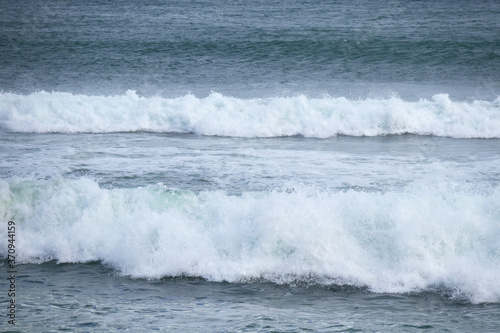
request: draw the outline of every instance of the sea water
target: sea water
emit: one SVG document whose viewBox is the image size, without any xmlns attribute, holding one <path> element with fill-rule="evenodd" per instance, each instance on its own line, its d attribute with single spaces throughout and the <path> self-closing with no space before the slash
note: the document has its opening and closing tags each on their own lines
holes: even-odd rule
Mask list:
<svg viewBox="0 0 500 333">
<path fill-rule="evenodd" d="M 270 331 L 282 332 L 309 331 L 464 331 L 497 332 L 500 327 L 500 39 L 500 7 L 496 1 L 468 2 L 282 1 L 152 1 L 21 3 L 0 3 L 0 245 L 2 249 L 2 330 L 7 331 Z M 15 296 L 9 296 L 8 279 L 15 268 Z M 15 299 L 15 326 L 8 322 L 9 304 Z M 15 245 L 15 265 L 8 261 L 9 245 Z M 9 237 L 8 221 L 15 223 L 15 237 Z"/>
</svg>

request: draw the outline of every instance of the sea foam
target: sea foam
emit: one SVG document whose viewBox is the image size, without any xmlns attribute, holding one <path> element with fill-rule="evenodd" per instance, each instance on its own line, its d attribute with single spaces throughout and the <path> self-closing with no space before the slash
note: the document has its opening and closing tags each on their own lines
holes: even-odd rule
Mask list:
<svg viewBox="0 0 500 333">
<path fill-rule="evenodd" d="M 169 133 L 194 133 L 204 135 L 243 137 L 273 137 L 301 135 L 307 137 L 327 138 L 339 135 L 360 136 L 374 136 L 406 133 L 464 138 L 500 138 L 500 97 L 492 102 L 479 100 L 468 102 L 452 101 L 447 94 L 434 95 L 431 100 L 422 99 L 416 102 L 408 102 L 399 98 L 350 100 L 343 97 L 310 98 L 303 96 L 256 99 L 241 99 L 214 93 L 204 98 L 198 98 L 193 95 L 186 95 L 178 98 L 140 97 L 132 90 L 123 95 L 111 96 L 90 96 L 56 92 L 39 92 L 28 95 L 0 93 L 0 128 L 11 132 L 60 133 L 100 133 L 145 131 Z"/>
<path fill-rule="evenodd" d="M 494 187 L 481 192 L 450 184 L 433 182 L 409 185 L 403 189 L 385 192 L 347 191 L 330 191 L 311 188 L 300 188 L 229 195 L 222 191 L 193 192 L 169 188 L 161 184 L 138 188 L 104 189 L 91 179 L 85 178 L 71 180 L 59 179 L 40 180 L 16 178 L 0 181 L 0 219 L 16 221 L 16 249 L 19 262 L 38 263 L 54 259 L 61 263 L 99 261 L 112 267 L 122 274 L 138 278 L 159 278 L 167 276 L 197 276 L 213 281 L 246 281 L 250 279 L 262 279 L 278 283 L 306 281 L 323 285 L 338 284 L 365 287 L 374 292 L 402 293 L 445 289 L 456 297 L 474 302 L 500 302 L 500 189 Z M 7 249 L 6 227 L 0 230 L 0 247 Z"/>
</svg>

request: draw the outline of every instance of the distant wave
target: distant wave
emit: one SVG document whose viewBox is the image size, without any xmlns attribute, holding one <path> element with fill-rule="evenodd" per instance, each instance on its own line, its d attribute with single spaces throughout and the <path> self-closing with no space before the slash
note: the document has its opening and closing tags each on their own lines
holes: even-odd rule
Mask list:
<svg viewBox="0 0 500 333">
<path fill-rule="evenodd" d="M 16 224 L 16 250 L 18 261 L 38 263 L 54 259 L 60 262 L 83 262 L 99 260 L 126 275 L 143 278 L 160 278 L 166 276 L 197 276 L 213 281 L 245 281 L 249 279 L 265 279 L 279 284 L 303 280 L 324 285 L 341 284 L 368 288 L 372 291 L 396 293 L 441 290 L 451 291 L 454 297 L 475 302 L 500 302 L 500 189 L 493 187 L 487 191 L 479 192 L 443 182 L 414 184 L 402 190 L 383 193 L 358 191 L 327 191 L 310 188 L 299 188 L 283 191 L 248 192 L 235 196 L 219 191 L 195 193 L 188 191 L 168 188 L 161 184 L 129 189 L 103 189 L 93 180 L 86 178 L 71 180 L 59 179 L 39 180 L 18 178 L 0 181 L 0 216 L 3 221 L 14 220 Z M 0 248 L 7 249 L 6 227 L 0 230 Z"/>
<path fill-rule="evenodd" d="M 243 137 L 275 137 L 300 135 L 306 137 L 326 138 L 339 135 L 358 136 L 375 136 L 407 133 L 462 138 L 500 138 L 500 97 L 493 102 L 478 100 L 471 102 L 452 101 L 447 94 L 435 94 L 431 100 L 422 99 L 416 102 L 408 102 L 399 98 L 350 100 L 342 97 L 309 98 L 305 96 L 268 98 L 264 99 L 241 99 L 214 93 L 203 99 L 190 95 L 176 98 L 140 97 L 132 90 L 123 95 L 111 96 L 90 96 L 56 92 L 41 92 L 25 95 L 6 93 L 0 94 L 0 127 L 10 132 L 59 133 L 101 133 L 146 131 L 166 133 L 194 133 L 204 135 Z"/>
</svg>

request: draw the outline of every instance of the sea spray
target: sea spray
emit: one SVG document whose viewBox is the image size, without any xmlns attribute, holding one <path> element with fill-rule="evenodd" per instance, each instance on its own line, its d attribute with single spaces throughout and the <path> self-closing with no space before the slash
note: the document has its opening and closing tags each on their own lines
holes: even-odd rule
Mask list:
<svg viewBox="0 0 500 333">
<path fill-rule="evenodd" d="M 160 184 L 137 188 L 103 189 L 92 179 L 84 178 L 72 180 L 58 179 L 41 180 L 16 178 L 0 182 L 0 217 L 17 222 L 18 261 L 26 263 L 39 263 L 54 259 L 61 263 L 100 261 L 129 276 L 155 279 L 167 276 L 198 276 L 209 280 L 234 282 L 257 278 L 282 283 L 306 280 L 321 284 L 344 284 L 368 288 L 375 292 L 399 293 L 440 289 L 448 290 L 475 303 L 500 301 L 500 205 L 500 189 L 496 187 L 480 191 L 453 183 L 418 182 L 397 190 L 374 192 L 359 190 L 321 190 L 311 187 L 302 187 L 228 195 L 223 191 L 193 192 L 170 188 Z M 5 237 L 1 237 L 0 246 L 5 246 Z"/>
<path fill-rule="evenodd" d="M 280 97 L 260 99 L 241 99 L 214 93 L 204 98 L 187 95 L 178 98 L 140 97 L 132 90 L 123 95 L 109 96 L 91 96 L 57 92 L 42 92 L 26 95 L 0 93 L 0 128 L 11 132 L 42 133 L 99 133 L 144 131 L 168 133 L 194 133 L 204 135 L 239 137 L 273 137 L 301 135 L 307 137 L 325 138 L 339 135 L 360 136 L 374 136 L 406 133 L 461 138 L 500 138 L 500 99 L 489 101 L 478 100 L 471 102 L 452 101 L 447 94 L 434 95 L 431 100 L 424 99 L 414 102 L 405 101 L 399 98 L 350 100 L 342 97 L 309 98 L 303 95 L 291 97 Z"/>
</svg>

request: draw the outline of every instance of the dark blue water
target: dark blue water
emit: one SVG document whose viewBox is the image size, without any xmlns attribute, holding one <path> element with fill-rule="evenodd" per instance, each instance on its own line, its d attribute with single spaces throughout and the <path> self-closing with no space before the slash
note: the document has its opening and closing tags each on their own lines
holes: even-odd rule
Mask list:
<svg viewBox="0 0 500 333">
<path fill-rule="evenodd" d="M 439 1 L 392 1 L 381 3 L 377 1 L 275 1 L 142 1 L 84 2 L 60 1 L 56 2 L 26 1 L 19 3 L 4 1 L 0 6 L 0 90 L 17 92 L 31 92 L 36 90 L 115 94 L 131 89 L 147 95 L 160 94 L 170 96 L 192 92 L 203 95 L 212 90 L 231 95 L 248 96 L 306 93 L 313 95 L 327 94 L 338 96 L 399 93 L 413 97 L 422 97 L 439 92 L 449 93 L 462 99 L 495 99 L 499 92 L 500 6 L 497 1 Z"/>
</svg>

